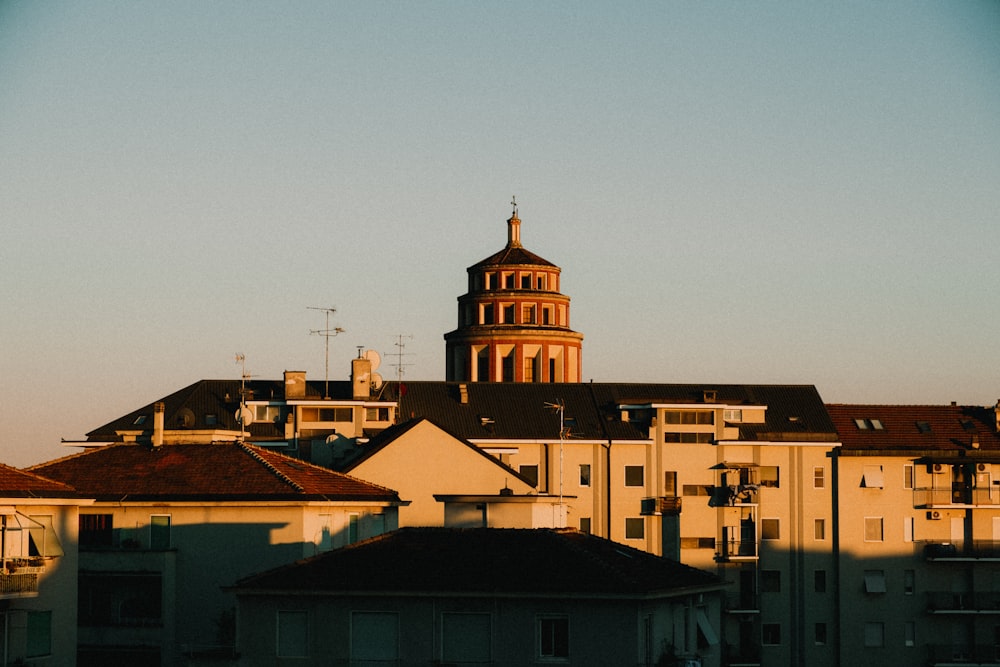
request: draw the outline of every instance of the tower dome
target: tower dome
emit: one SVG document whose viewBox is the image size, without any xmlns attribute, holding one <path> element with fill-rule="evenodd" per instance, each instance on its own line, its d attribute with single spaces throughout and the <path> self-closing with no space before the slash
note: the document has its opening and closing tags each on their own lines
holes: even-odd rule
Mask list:
<svg viewBox="0 0 1000 667">
<path fill-rule="evenodd" d="M 526 249 L 521 245 L 521 224 L 515 201 L 514 206 L 511 218 L 507 219 L 508 233 L 507 244 L 503 249 L 468 268 L 468 292 L 458 298 L 458 327 L 444 336 L 446 343 L 446 380 L 451 381 L 478 382 L 492 381 L 515 382 L 579 382 L 581 375 L 583 335 L 569 328 L 570 298 L 559 291 L 561 268 Z"/>
</svg>

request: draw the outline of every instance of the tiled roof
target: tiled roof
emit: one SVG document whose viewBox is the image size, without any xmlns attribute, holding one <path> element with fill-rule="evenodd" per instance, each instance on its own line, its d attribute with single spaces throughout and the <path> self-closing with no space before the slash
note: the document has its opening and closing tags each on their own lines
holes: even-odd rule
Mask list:
<svg viewBox="0 0 1000 667">
<path fill-rule="evenodd" d="M 0 464 L 0 497 L 15 498 L 13 497 L 51 498 L 78 497 L 77 492 L 71 487 L 63 483 L 55 481 L 34 473 L 20 470 L 4 464 Z"/>
<path fill-rule="evenodd" d="M 85 496 L 105 500 L 289 500 L 293 499 L 346 501 L 357 500 L 399 502 L 398 495 L 394 491 L 265 449 L 244 444 L 165 445 L 158 447 L 135 444 L 117 444 L 95 449 L 34 466 L 30 470 L 72 486 Z"/>
<path fill-rule="evenodd" d="M 718 579 L 712 574 L 620 544 L 574 530 L 560 529 L 491 529 L 405 528 L 238 581 L 236 588 L 243 591 L 380 592 L 546 596 L 559 595 L 650 597 L 694 589 L 709 590 L 722 587 Z"/>
<path fill-rule="evenodd" d="M 555 267 L 556 265 L 527 250 L 520 246 L 511 246 L 509 245 L 502 250 L 479 262 L 469 267 L 471 269 L 488 266 L 511 265 L 538 265 Z"/>
<path fill-rule="evenodd" d="M 916 450 L 961 452 L 976 449 L 982 452 L 1000 452 L 1000 436 L 996 428 L 996 414 L 993 408 L 974 406 L 940 405 L 875 405 L 831 404 L 826 407 L 839 435 L 844 453 L 854 450 Z M 974 437 L 979 448 L 972 447 Z"/>
</svg>

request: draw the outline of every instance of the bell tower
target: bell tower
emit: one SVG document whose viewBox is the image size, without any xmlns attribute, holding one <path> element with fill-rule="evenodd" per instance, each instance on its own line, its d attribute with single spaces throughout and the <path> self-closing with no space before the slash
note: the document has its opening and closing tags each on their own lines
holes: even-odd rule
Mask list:
<svg viewBox="0 0 1000 667">
<path fill-rule="evenodd" d="M 560 292 L 561 268 L 522 247 L 520 221 L 515 199 L 512 214 L 507 221 L 507 244 L 502 250 L 468 268 L 468 292 L 458 298 L 458 327 L 444 336 L 446 343 L 446 380 L 464 382 L 579 382 L 581 377 L 583 335 L 570 329 L 570 298 Z"/>
</svg>

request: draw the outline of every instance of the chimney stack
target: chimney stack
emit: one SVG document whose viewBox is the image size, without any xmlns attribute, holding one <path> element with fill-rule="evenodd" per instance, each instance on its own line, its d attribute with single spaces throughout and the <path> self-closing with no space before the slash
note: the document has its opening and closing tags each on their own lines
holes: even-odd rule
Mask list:
<svg viewBox="0 0 1000 667">
<path fill-rule="evenodd" d="M 371 386 L 373 367 L 372 361 L 366 356 L 360 356 L 352 360 L 351 374 L 352 378 L 352 396 L 353 400 L 365 400 L 371 397 Z"/>
<path fill-rule="evenodd" d="M 296 399 L 304 399 L 306 396 L 306 371 L 290 371 L 286 370 L 284 373 L 285 400 Z"/>
<path fill-rule="evenodd" d="M 152 439 L 152 445 L 157 448 L 163 444 L 165 403 L 161 402 L 155 402 L 154 407 L 153 432 Z"/>
</svg>

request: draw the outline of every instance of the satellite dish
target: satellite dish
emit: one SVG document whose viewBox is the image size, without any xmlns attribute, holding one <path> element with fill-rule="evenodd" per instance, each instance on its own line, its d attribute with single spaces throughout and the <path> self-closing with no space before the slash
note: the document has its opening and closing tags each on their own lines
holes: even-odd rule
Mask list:
<svg viewBox="0 0 1000 667">
<path fill-rule="evenodd" d="M 246 427 L 252 424 L 254 420 L 254 414 L 252 409 L 246 406 L 242 406 L 237 411 L 235 415 L 236 421 L 244 427 Z"/>
<path fill-rule="evenodd" d="M 381 375 L 377 373 L 373 373 L 371 377 L 371 386 L 374 390 L 378 390 L 383 386 L 384 381 Z"/>
<path fill-rule="evenodd" d="M 372 368 L 371 366 L 372 371 L 378 370 L 380 363 L 381 359 L 380 354 L 375 350 L 371 349 L 365 351 L 364 356 L 371 362 Z"/>
<path fill-rule="evenodd" d="M 178 410 L 176 417 L 176 422 L 179 428 L 192 428 L 195 424 L 195 415 L 191 409 L 185 407 Z"/>
</svg>

